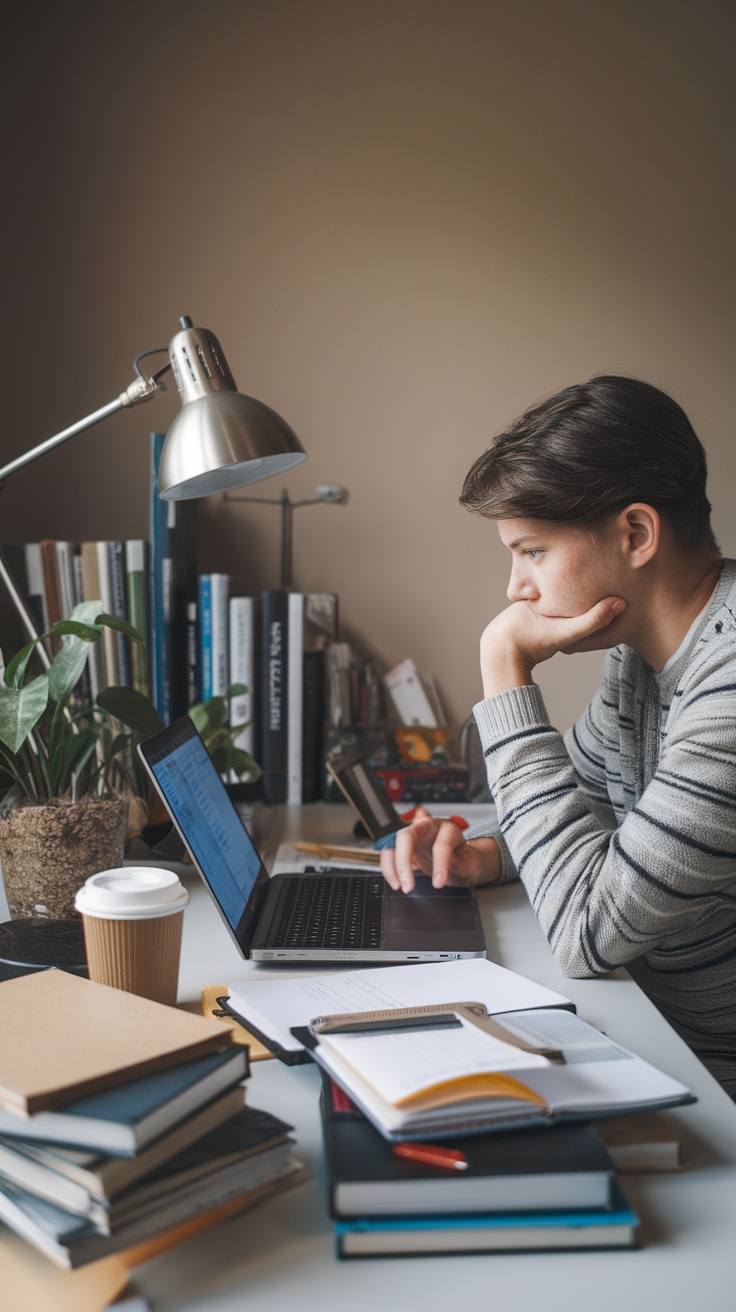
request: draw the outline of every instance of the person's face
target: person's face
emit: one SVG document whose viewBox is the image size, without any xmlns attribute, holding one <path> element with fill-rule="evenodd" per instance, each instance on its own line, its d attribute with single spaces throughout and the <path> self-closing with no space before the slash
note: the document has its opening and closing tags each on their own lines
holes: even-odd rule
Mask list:
<svg viewBox="0 0 736 1312">
<path fill-rule="evenodd" d="M 501 542 L 512 552 L 512 569 L 507 594 L 511 602 L 526 601 L 536 612 L 549 617 L 569 617 L 582 615 L 599 600 L 611 596 L 628 596 L 624 590 L 627 580 L 614 532 L 595 535 L 587 528 L 536 519 L 505 519 L 497 522 Z"/>
</svg>

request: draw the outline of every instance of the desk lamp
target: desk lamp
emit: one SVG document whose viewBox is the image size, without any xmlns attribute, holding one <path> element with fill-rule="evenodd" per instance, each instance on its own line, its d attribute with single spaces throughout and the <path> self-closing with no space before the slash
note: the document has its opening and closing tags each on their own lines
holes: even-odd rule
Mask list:
<svg viewBox="0 0 736 1312">
<path fill-rule="evenodd" d="M 139 361 L 150 355 L 162 353 L 165 348 L 144 353 L 135 360 L 136 378 L 115 400 L 0 468 L 0 483 L 44 454 L 121 409 L 130 408 L 149 399 L 166 388 L 160 379 L 171 369 L 174 374 L 182 407 L 167 433 L 160 460 L 159 495 L 168 500 L 192 499 L 259 481 L 289 469 L 307 458 L 297 435 L 277 413 L 264 404 L 239 392 L 218 340 L 210 330 L 194 327 L 189 317 L 180 318 L 180 330 L 168 346 L 169 361 L 148 378 L 141 371 Z M 0 552 L 0 575 L 31 639 L 37 637 L 34 621 Z M 41 659 L 48 663 L 42 643 L 37 650 Z"/>
</svg>

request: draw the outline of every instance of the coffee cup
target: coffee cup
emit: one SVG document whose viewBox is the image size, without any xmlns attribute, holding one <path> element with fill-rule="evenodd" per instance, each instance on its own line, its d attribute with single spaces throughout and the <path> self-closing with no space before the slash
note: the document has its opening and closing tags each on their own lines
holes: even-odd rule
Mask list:
<svg viewBox="0 0 736 1312">
<path fill-rule="evenodd" d="M 90 979 L 171 1005 L 176 1003 L 184 909 L 190 897 L 175 872 L 166 869 L 130 866 L 101 872 L 90 876 L 76 894 L 75 908 L 81 914 Z"/>
</svg>

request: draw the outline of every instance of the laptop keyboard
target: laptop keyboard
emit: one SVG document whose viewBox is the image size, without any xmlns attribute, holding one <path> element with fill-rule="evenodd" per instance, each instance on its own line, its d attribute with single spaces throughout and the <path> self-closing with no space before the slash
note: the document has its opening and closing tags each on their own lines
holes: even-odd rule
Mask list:
<svg viewBox="0 0 736 1312">
<path fill-rule="evenodd" d="M 272 947 L 295 948 L 374 948 L 380 945 L 384 880 L 381 876 L 365 875 L 347 876 L 315 875 L 284 880 L 278 921 L 270 936 Z"/>
</svg>

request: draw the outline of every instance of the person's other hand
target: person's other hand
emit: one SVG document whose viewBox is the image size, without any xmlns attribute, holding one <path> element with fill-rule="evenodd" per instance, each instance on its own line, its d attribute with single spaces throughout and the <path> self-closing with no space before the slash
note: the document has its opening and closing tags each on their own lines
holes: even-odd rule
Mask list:
<svg viewBox="0 0 736 1312">
<path fill-rule="evenodd" d="M 494 839 L 489 837 L 466 841 L 462 829 L 452 821 L 433 817 L 422 807 L 417 807 L 412 823 L 397 832 L 395 848 L 386 848 L 381 853 L 381 871 L 388 884 L 396 891 L 411 892 L 415 885 L 414 874 L 417 870 L 432 877 L 433 886 L 439 888 L 449 885 L 475 886 L 493 882 L 501 875 L 500 849 Z"/>
</svg>

